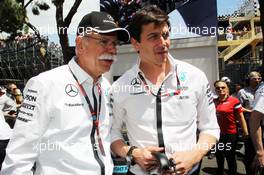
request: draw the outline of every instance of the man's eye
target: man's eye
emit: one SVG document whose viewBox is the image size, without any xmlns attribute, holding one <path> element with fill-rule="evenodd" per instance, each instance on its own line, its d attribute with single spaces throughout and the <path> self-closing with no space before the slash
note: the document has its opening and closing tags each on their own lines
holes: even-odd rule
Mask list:
<svg viewBox="0 0 264 175">
<path fill-rule="evenodd" d="M 107 45 L 108 44 L 108 40 L 102 40 L 100 41 L 103 45 Z"/>
<path fill-rule="evenodd" d="M 163 39 L 166 39 L 164 40 L 168 39 L 169 35 L 169 33 L 165 33 L 162 35 Z"/>
<path fill-rule="evenodd" d="M 114 46 L 116 46 L 120 45 L 120 42 L 118 41 L 114 41 L 112 42 Z"/>
<path fill-rule="evenodd" d="M 158 35 L 153 35 L 149 37 L 149 40 L 157 40 L 158 39 Z"/>
</svg>

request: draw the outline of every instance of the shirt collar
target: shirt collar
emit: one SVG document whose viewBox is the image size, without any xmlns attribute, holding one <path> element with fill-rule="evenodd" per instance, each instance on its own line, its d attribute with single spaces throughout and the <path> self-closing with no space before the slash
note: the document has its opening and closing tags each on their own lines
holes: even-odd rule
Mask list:
<svg viewBox="0 0 264 175">
<path fill-rule="evenodd" d="M 76 61 L 76 56 L 74 56 L 70 61 L 68 64 L 68 65 L 72 72 L 76 77 L 80 84 L 84 84 L 82 83 L 86 82 L 90 84 L 93 85 L 93 81 L 94 81 L 92 77 L 80 67 Z M 101 80 L 101 76 L 98 81 L 99 83 Z"/>
<path fill-rule="evenodd" d="M 169 60 L 171 68 L 170 71 L 166 77 L 167 77 L 172 74 L 172 76 L 175 72 L 176 74 L 176 69 L 177 65 L 176 67 L 177 64 L 175 60 L 171 55 L 170 53 L 168 56 L 168 60 Z M 140 68 L 139 69 L 140 63 L 140 59 L 138 56 L 137 62 L 135 66 L 135 69 L 136 73 L 135 71 L 136 74 L 141 73 L 145 78 L 144 74 Z"/>
</svg>

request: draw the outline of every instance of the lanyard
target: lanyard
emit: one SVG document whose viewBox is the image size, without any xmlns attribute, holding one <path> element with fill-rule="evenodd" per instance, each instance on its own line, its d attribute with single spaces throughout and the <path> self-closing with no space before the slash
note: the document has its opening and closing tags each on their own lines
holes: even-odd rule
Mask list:
<svg viewBox="0 0 264 175">
<path fill-rule="evenodd" d="M 98 90 L 99 98 L 99 105 L 97 103 L 97 99 L 95 93 L 95 86 L 93 86 L 92 90 L 92 94 L 94 102 L 94 108 L 92 107 L 91 102 L 83 87 L 79 82 L 77 78 L 74 74 L 70 68 L 70 72 L 71 72 L 79 87 L 79 88 L 87 103 L 90 111 L 93 123 L 93 125 L 90 137 L 92 144 L 94 155 L 95 158 L 99 164 L 101 169 L 101 175 L 104 175 L 105 173 L 105 168 L 104 164 L 100 158 L 99 159 L 97 145 L 95 142 L 95 132 L 96 130 L 98 145 L 99 143 L 99 148 L 101 152 L 102 155 L 105 156 L 105 153 L 101 137 L 100 138 L 99 127 L 99 118 L 101 110 L 101 105 L 102 93 L 100 84 L 98 84 L 96 85 Z M 98 105 L 99 106 L 99 110 L 98 107 Z"/>
<path fill-rule="evenodd" d="M 156 112 L 157 124 L 156 122 L 157 129 L 158 139 L 159 147 L 161 147 L 165 148 L 163 136 L 162 127 L 162 107 L 161 92 L 162 87 L 163 83 L 158 91 L 156 98 Z M 163 153 L 165 153 L 165 149 L 164 148 Z"/>
<path fill-rule="evenodd" d="M 163 85 L 164 82 L 163 82 L 158 90 L 157 95 L 152 92 L 149 87 L 146 81 L 141 72 L 138 73 L 139 78 L 140 78 L 144 85 L 144 88 L 151 94 L 156 97 L 156 115 L 157 121 L 156 125 L 157 127 L 158 141 L 159 147 L 161 147 L 165 148 L 165 147 L 163 135 L 162 128 L 162 102 L 161 97 L 171 97 L 177 95 L 178 95 L 181 93 L 180 88 L 180 83 L 177 72 L 177 66 L 176 68 L 176 72 L 177 88 L 176 90 L 170 93 L 165 93 L 163 94 L 161 93 Z M 165 149 L 164 150 L 163 152 L 165 152 Z"/>
<path fill-rule="evenodd" d="M 140 78 L 144 85 L 144 89 L 145 89 L 154 96 L 157 97 L 157 96 L 164 97 L 164 96 L 166 97 L 179 95 L 181 93 L 180 84 L 180 83 L 177 72 L 177 66 L 176 69 L 176 73 L 177 89 L 174 91 L 169 93 L 167 92 L 162 94 L 161 92 L 163 84 L 163 82 L 161 85 L 158 91 L 159 92 L 157 95 L 152 92 L 147 83 L 141 72 L 138 73 L 139 78 Z"/>
</svg>

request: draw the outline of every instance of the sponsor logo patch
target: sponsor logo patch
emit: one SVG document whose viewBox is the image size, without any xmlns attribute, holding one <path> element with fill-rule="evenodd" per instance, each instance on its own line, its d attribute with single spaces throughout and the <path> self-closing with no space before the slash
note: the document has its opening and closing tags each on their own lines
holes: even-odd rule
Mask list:
<svg viewBox="0 0 264 175">
<path fill-rule="evenodd" d="M 67 86 L 66 84 L 65 90 L 66 94 L 71 97 L 73 97 L 77 96 L 79 92 L 78 88 L 74 85 L 72 84 L 68 84 Z"/>
<path fill-rule="evenodd" d="M 21 107 L 26 109 L 33 110 L 34 112 L 35 106 L 36 105 L 32 105 L 24 102 L 24 104 L 23 102 Z"/>
<path fill-rule="evenodd" d="M 186 72 L 180 72 L 179 75 L 179 80 L 183 82 L 186 80 Z"/>
<path fill-rule="evenodd" d="M 80 106 L 84 106 L 84 104 L 82 103 L 74 103 L 76 104 L 70 103 L 65 103 L 65 106 L 72 107 Z"/>
<path fill-rule="evenodd" d="M 28 116 L 33 117 L 33 114 L 28 112 L 22 111 L 24 110 L 19 110 L 19 114 L 23 114 Z"/>
<path fill-rule="evenodd" d="M 32 121 L 30 119 L 26 119 L 21 117 L 17 117 L 17 121 L 18 120 L 25 122 Z"/>
<path fill-rule="evenodd" d="M 25 97 L 25 100 L 28 101 L 32 102 L 36 102 L 37 99 L 38 98 L 32 95 L 28 95 L 28 93 Z"/>
<path fill-rule="evenodd" d="M 28 89 L 28 92 L 31 93 L 38 93 L 38 91 L 32 89 Z"/>
<path fill-rule="evenodd" d="M 133 80 L 132 78 L 131 85 L 134 86 L 140 86 L 141 84 L 141 82 L 139 78 L 134 78 Z"/>
</svg>

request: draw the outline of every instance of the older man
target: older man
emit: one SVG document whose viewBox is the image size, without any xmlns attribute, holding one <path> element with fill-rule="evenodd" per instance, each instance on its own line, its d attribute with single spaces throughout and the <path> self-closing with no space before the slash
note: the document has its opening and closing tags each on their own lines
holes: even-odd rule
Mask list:
<svg viewBox="0 0 264 175">
<path fill-rule="evenodd" d="M 110 151 L 110 139 L 109 134 L 111 119 L 111 110 L 109 107 L 108 90 L 110 86 L 108 81 L 101 75 L 108 71 L 116 56 L 117 51 L 116 47 L 118 40 L 129 41 L 129 34 L 124 28 L 118 28 L 113 19 L 109 14 L 101 12 L 93 12 L 84 16 L 78 27 L 76 41 L 76 55 L 68 64 L 44 73 L 30 79 L 25 88 L 24 93 L 24 101 L 20 110 L 10 142 L 7 148 L 7 155 L 4 161 L 2 175 L 13 175 L 32 174 L 31 169 L 36 162 L 36 170 L 34 174 L 49 175 L 53 174 L 64 175 L 91 175 L 111 175 L 113 168 Z"/>
<path fill-rule="evenodd" d="M 249 122 L 250 116 L 252 112 L 254 98 L 255 92 L 261 82 L 262 78 L 260 73 L 255 71 L 249 72 L 247 82 L 248 86 L 242 89 L 238 92 L 237 96 L 241 103 L 244 109 L 244 115 L 247 123 L 248 131 L 249 129 Z M 254 173 L 251 167 L 251 164 L 254 158 L 255 154 L 254 145 L 253 147 L 252 141 L 250 137 L 246 137 L 244 138 L 245 152 L 245 157 L 244 162 L 246 170 L 247 175 L 249 175 L 254 174 Z"/>
</svg>

